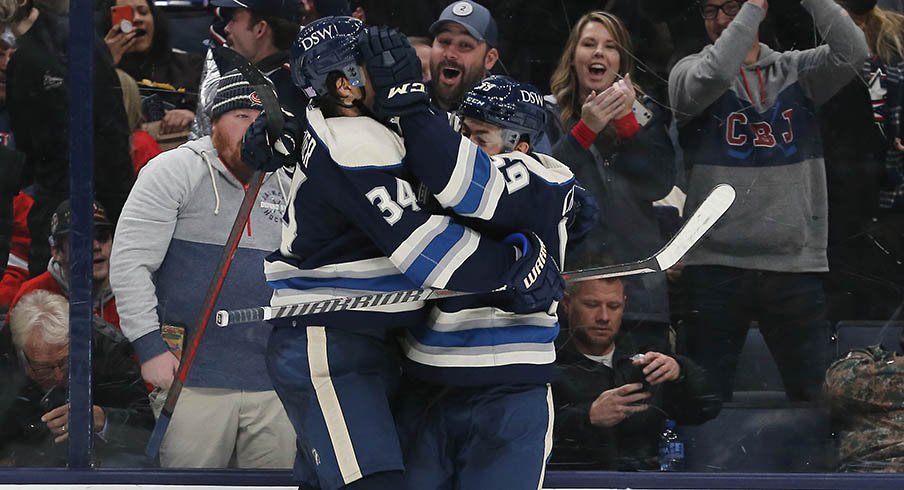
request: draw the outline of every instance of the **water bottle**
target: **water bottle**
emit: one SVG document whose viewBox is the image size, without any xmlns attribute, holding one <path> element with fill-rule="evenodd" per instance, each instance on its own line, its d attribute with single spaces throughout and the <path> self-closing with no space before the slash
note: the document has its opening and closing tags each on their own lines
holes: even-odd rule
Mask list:
<svg viewBox="0 0 904 490">
<path fill-rule="evenodd" d="M 674 430 L 677 424 L 675 420 L 669 419 L 665 421 L 665 427 L 660 435 L 659 450 L 660 471 L 679 471 L 683 470 L 684 464 L 684 445 L 678 438 L 677 434 Z"/>
</svg>

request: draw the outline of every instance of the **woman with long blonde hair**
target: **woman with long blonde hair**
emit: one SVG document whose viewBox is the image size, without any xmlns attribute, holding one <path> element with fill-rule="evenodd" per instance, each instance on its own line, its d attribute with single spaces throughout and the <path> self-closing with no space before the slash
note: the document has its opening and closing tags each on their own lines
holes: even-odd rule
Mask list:
<svg viewBox="0 0 904 490">
<path fill-rule="evenodd" d="M 548 130 L 553 156 L 569 166 L 583 186 L 593 194 L 601 208 L 601 223 L 580 243 L 570 248 L 566 265 L 598 263 L 604 256 L 619 262 L 641 259 L 654 253 L 664 244 L 652 203 L 668 195 L 675 181 L 674 153 L 667 131 L 670 114 L 653 105 L 641 103 L 631 79 L 634 64 L 629 33 L 620 18 L 603 11 L 592 11 L 581 17 L 573 27 L 557 67 L 551 78 L 552 96 L 547 97 L 548 107 L 555 115 Z M 665 276 L 661 273 L 626 281 L 626 293 L 630 297 L 625 314 L 626 325 L 645 325 L 650 332 L 664 333 L 670 323 Z"/>
</svg>

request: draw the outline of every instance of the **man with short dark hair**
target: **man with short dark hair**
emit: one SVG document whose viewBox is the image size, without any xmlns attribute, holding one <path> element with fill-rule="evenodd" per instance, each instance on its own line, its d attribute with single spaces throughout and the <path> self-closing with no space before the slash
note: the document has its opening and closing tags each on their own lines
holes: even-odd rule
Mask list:
<svg viewBox="0 0 904 490">
<path fill-rule="evenodd" d="M 223 37 L 215 37 L 219 42 L 223 42 L 259 69 L 273 84 L 281 105 L 294 114 L 302 114 L 308 100 L 294 88 L 288 68 L 289 50 L 299 28 L 300 5 L 298 0 L 211 0 L 209 4 L 217 6 L 222 21 L 218 23 L 216 29 Z M 196 119 L 192 127 L 192 140 L 210 134 L 211 119 L 210 109 L 220 75 L 235 67 L 227 60 L 221 59 L 212 51 L 207 56 L 203 73 Z"/>
<path fill-rule="evenodd" d="M 430 59 L 430 67 L 433 101 L 434 105 L 445 111 L 455 111 L 467 92 L 487 76 L 499 58 L 499 53 L 496 47 L 498 40 L 497 25 L 488 9 L 478 3 L 468 0 L 461 0 L 448 5 L 437 20 L 430 27 L 430 33 L 434 35 Z"/>
<path fill-rule="evenodd" d="M 705 371 L 689 359 L 673 353 L 668 345 L 643 345 L 629 332 L 621 332 L 621 325 L 626 301 L 622 279 L 615 278 L 593 280 L 570 284 L 562 303 L 569 326 L 560 336 L 557 364 L 561 372 L 553 385 L 556 415 L 552 461 L 589 465 L 606 470 L 658 470 L 658 437 L 667 418 L 685 424 L 699 424 L 716 416 L 721 408 L 721 402 Z"/>
</svg>

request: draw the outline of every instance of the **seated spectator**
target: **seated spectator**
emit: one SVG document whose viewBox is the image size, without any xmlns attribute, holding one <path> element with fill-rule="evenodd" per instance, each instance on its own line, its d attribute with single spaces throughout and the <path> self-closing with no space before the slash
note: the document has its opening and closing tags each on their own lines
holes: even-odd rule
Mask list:
<svg viewBox="0 0 904 490">
<path fill-rule="evenodd" d="M 27 222 L 27 216 L 33 202 L 33 197 L 21 191 L 12 198 L 12 219 L 9 240 L 9 254 L 6 268 L 0 277 L 0 316 L 4 317 L 21 286 L 28 279 L 28 251 L 30 243 L 30 237 Z"/>
<path fill-rule="evenodd" d="M 116 69 L 122 87 L 123 99 L 129 125 L 132 131 L 131 142 L 131 154 L 136 176 L 141 168 L 151 159 L 161 153 L 161 147 L 149 133 L 141 128 L 144 119 L 141 108 L 141 98 L 137 84 L 134 79 L 122 70 Z"/>
<path fill-rule="evenodd" d="M 69 293 L 69 237 L 72 215 L 69 199 L 59 205 L 52 218 L 50 240 L 52 257 L 45 272 L 23 283 L 10 305 L 10 309 L 14 308 L 20 299 L 34 290 L 45 290 L 68 297 Z M 114 297 L 109 282 L 109 261 L 112 247 L 113 233 L 113 225 L 107 217 L 105 209 L 96 200 L 94 204 L 93 277 L 93 313 L 109 323 L 119 327 L 119 318 Z"/>
<path fill-rule="evenodd" d="M 134 78 L 145 91 L 145 96 L 158 99 L 159 104 L 155 104 L 158 110 L 147 110 L 145 115 L 148 122 L 160 120 L 160 135 L 187 131 L 193 120 L 203 64 L 202 55 L 182 51 L 170 47 L 169 26 L 165 15 L 153 0 L 106 0 L 99 3 L 101 18 L 99 28 L 106 32 L 104 39 L 113 57 L 113 64 Z M 111 6 L 132 6 L 134 11 L 133 30 L 124 33 L 119 25 L 111 25 Z M 150 107 L 147 101 L 145 107 Z"/>
<path fill-rule="evenodd" d="M 28 215 L 28 227 L 32 238 L 29 253 L 29 275 L 35 276 L 45 272 L 51 254 L 47 241 L 52 213 L 69 195 L 69 117 L 70 78 L 67 70 L 69 46 L 69 18 L 51 12 L 32 0 L 0 0 L 0 25 L 7 26 L 16 36 L 17 47 L 15 54 L 9 61 L 7 81 L 7 104 L 17 149 L 27 156 L 25 184 L 34 184 L 34 203 Z M 129 130 L 123 105 L 120 84 L 110 60 L 110 51 L 101 43 L 95 41 L 93 59 L 93 122 L 95 198 L 104 205 L 111 222 L 115 222 L 131 188 L 134 178 L 129 149 Z"/>
<path fill-rule="evenodd" d="M 673 353 L 667 344 L 644 345 L 630 332 L 621 332 L 626 299 L 622 279 L 617 278 L 587 281 L 571 284 L 562 303 L 570 327 L 560 334 L 557 364 L 560 371 L 552 386 L 556 413 L 552 461 L 608 470 L 650 470 L 659 468 L 658 455 L 659 433 L 663 430 L 666 419 L 676 420 L 679 424 L 699 424 L 715 417 L 721 409 L 721 402 L 705 371 L 688 358 Z"/>
<path fill-rule="evenodd" d="M 18 466 L 65 466 L 69 410 L 67 391 L 69 360 L 69 303 L 63 296 L 46 291 L 35 291 L 23 297 L 11 312 L 9 329 L 19 361 L 19 371 L 14 385 L 17 392 L 16 399 L 3 415 L 0 427 L 0 457 L 8 463 Z M 108 466 L 134 466 L 143 464 L 143 450 L 154 423 L 147 396 L 137 365 L 132 359 L 132 348 L 123 335 L 109 323 L 95 317 L 92 338 L 92 379 L 94 450 L 97 464 Z M 5 385 L 5 390 L 13 387 Z"/>
<path fill-rule="evenodd" d="M 901 401 L 904 390 L 904 356 L 877 345 L 853 350 L 843 358 L 834 362 L 827 371 L 824 392 L 830 404 L 839 439 L 839 467 L 840 471 L 863 472 L 904 472 L 904 406 Z M 904 334 L 899 341 L 904 350 Z"/>
</svg>

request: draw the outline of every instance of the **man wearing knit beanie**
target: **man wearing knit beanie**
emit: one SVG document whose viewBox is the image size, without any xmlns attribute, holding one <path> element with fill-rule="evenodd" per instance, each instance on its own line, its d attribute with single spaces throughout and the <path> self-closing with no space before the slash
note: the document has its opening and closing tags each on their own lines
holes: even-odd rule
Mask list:
<svg viewBox="0 0 904 490">
<path fill-rule="evenodd" d="M 117 297 L 121 328 L 139 354 L 143 379 L 158 388 L 151 394 L 153 408 L 161 407 L 179 365 L 180 342 L 195 328 L 206 285 L 215 270 L 253 172 L 241 159 L 241 140 L 247 128 L 261 114 L 262 102 L 255 90 L 236 69 L 219 78 L 211 105 L 212 133 L 155 157 L 143 170 L 126 203 L 118 227 L 111 260 L 110 282 Z M 219 329 L 209 324 L 160 448 L 160 463 L 164 467 L 221 468 L 233 465 L 244 468 L 291 468 L 295 454 L 295 433 L 274 390 L 263 359 L 271 326 L 261 322 L 250 329 Z M 269 302 L 271 290 L 264 280 L 261 265 L 265 256 L 280 246 L 281 218 L 286 206 L 283 189 L 289 189 L 289 178 L 274 172 L 265 178 L 233 259 L 232 267 L 217 299 L 217 308 L 243 308 Z"/>
</svg>

